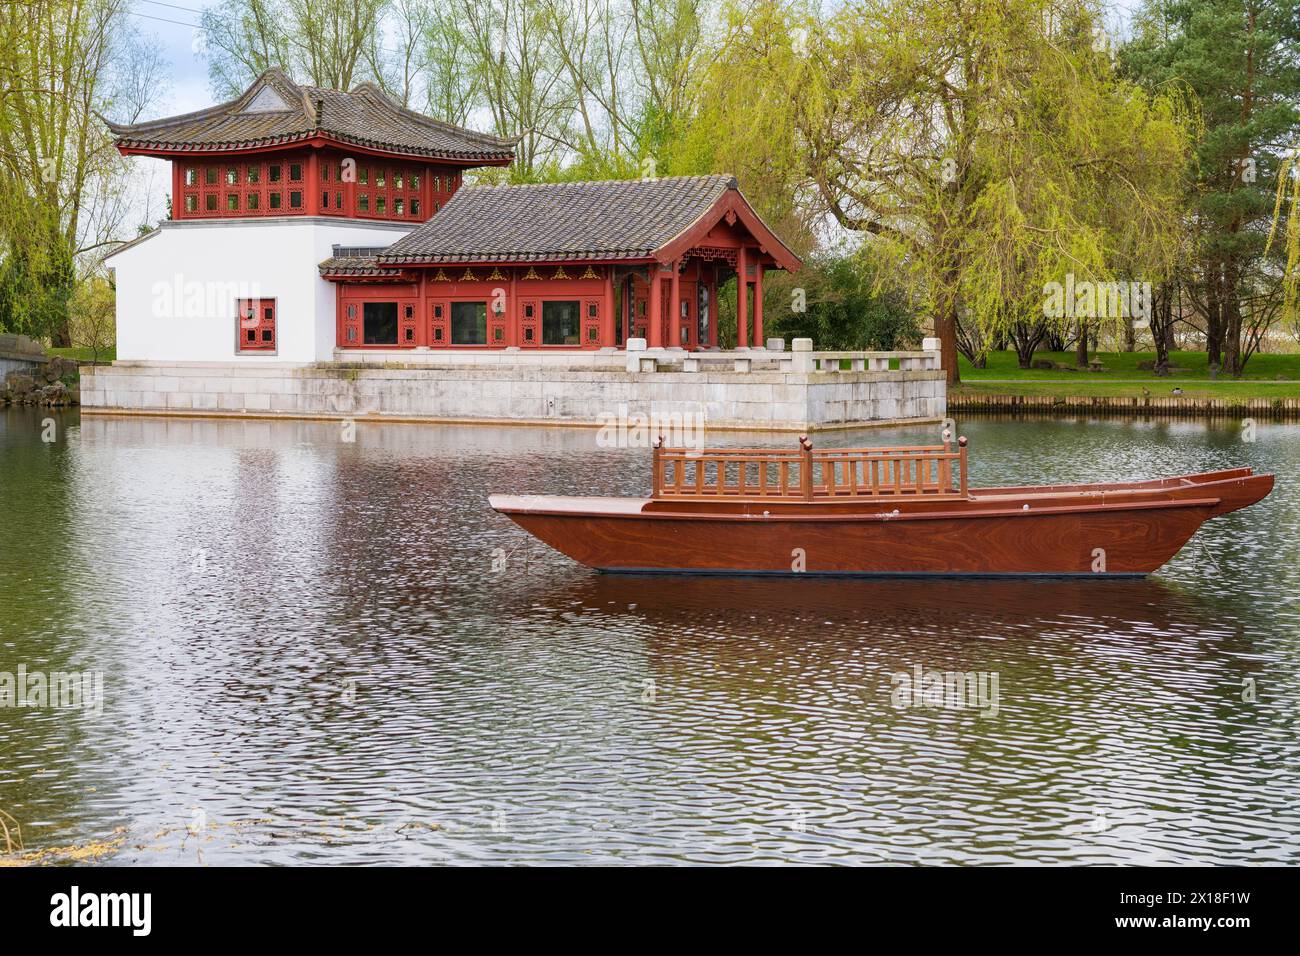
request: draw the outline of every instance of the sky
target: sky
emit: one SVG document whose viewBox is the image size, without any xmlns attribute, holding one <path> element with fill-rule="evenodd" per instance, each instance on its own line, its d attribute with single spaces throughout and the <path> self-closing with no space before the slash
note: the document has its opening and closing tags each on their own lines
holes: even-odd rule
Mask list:
<svg viewBox="0 0 1300 956">
<path fill-rule="evenodd" d="M 211 106 L 215 101 L 208 87 L 207 62 L 196 50 L 200 49 L 198 25 L 202 11 L 216 4 L 205 0 L 130 0 L 130 10 L 133 19 L 144 34 L 155 36 L 161 44 L 164 56 L 170 63 L 170 84 L 153 108 L 156 116 L 174 115 Z M 1109 0 L 1115 28 L 1122 32 L 1141 0 Z"/>
</svg>

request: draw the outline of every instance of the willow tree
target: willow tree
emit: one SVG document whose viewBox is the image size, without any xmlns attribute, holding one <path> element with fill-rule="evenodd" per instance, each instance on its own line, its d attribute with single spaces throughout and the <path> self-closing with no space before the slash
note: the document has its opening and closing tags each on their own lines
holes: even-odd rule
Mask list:
<svg viewBox="0 0 1300 956">
<path fill-rule="evenodd" d="M 1273 217 L 1265 253 L 1269 252 L 1276 242 L 1283 252 L 1282 282 L 1284 302 L 1283 309 L 1285 319 L 1295 330 L 1300 330 L 1300 143 L 1283 160 L 1279 169 Z"/>
<path fill-rule="evenodd" d="M 1124 228 L 1162 235 L 1169 229 L 1165 181 L 1178 172 L 1165 158 L 1185 147 L 1175 112 L 1117 79 L 1094 40 L 1095 13 L 1075 0 L 854 0 L 828 15 L 801 4 L 766 1 L 730 11 L 728 40 L 707 74 L 692 148 L 713 165 L 750 173 L 763 188 L 791 194 L 791 210 L 812 225 L 825 218 L 861 237 L 865 251 L 909 285 L 943 343 L 943 363 L 952 382 L 957 380 L 957 330 L 963 313 L 979 324 L 984 342 L 1024 321 L 1042 319 L 1043 282 L 1066 271 L 1094 280 L 1131 266 L 1134 249 L 1122 250 L 1116 238 Z"/>
<path fill-rule="evenodd" d="M 257 76 L 270 67 L 282 67 L 298 81 L 325 88 L 347 90 L 363 79 L 374 79 L 371 64 L 383 22 L 390 17 L 389 0 L 223 0 L 201 14 L 205 53 L 208 57 L 210 86 L 218 99 L 229 99 L 243 92 Z"/>
<path fill-rule="evenodd" d="M 15 0 L 0 6 L 0 226 L 0 327 L 51 339 L 55 345 L 69 345 L 68 303 L 78 283 L 78 264 L 116 236 L 127 207 L 121 200 L 120 178 L 126 171 L 99 116 L 102 112 L 134 120 L 153 91 L 149 82 L 136 82 L 141 70 L 156 78 L 157 60 L 141 58 L 125 20 L 126 0 Z"/>
</svg>

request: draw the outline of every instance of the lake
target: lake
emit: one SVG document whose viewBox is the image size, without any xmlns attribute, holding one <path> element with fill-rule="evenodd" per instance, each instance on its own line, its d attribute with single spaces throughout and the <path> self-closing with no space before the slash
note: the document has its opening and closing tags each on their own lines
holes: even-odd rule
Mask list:
<svg viewBox="0 0 1300 956">
<path fill-rule="evenodd" d="M 486 506 L 488 492 L 643 494 L 649 486 L 649 451 L 599 447 L 595 430 L 358 424 L 352 437 L 335 423 L 124 418 L 0 409 L 0 673 L 85 675 L 83 707 L 0 706 L 0 809 L 20 824 L 26 850 L 93 846 L 108 864 L 425 863 L 1297 863 L 1300 851 L 1300 425 L 966 418 L 974 484 L 1123 480 L 1244 465 L 1278 474 L 1276 491 L 1258 506 L 1211 521 L 1161 573 L 1144 580 L 847 580 L 599 576 L 547 549 Z M 961 706 L 900 695 L 902 676 L 976 674 L 985 693 Z M 936 427 L 818 434 L 821 445 L 933 442 Z M 710 434 L 710 444 L 794 444 L 795 437 Z"/>
</svg>

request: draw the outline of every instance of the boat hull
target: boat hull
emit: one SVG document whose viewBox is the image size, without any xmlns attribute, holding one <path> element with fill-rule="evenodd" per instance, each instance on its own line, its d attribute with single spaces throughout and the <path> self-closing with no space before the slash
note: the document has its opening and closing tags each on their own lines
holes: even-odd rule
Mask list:
<svg viewBox="0 0 1300 956">
<path fill-rule="evenodd" d="M 1177 553 L 1206 519 L 1256 502 L 1271 490 L 1273 477 L 1239 470 L 1142 483 L 981 490 L 958 500 L 873 502 L 869 505 L 837 503 L 710 502 L 708 508 L 643 499 L 492 496 L 492 505 L 539 539 L 578 562 L 603 572 L 890 576 L 1139 576 L 1155 571 Z"/>
</svg>

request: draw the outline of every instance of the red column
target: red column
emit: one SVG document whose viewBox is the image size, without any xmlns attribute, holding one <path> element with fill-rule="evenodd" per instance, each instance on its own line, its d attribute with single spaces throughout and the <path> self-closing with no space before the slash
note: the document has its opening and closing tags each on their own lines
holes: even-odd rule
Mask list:
<svg viewBox="0 0 1300 956">
<path fill-rule="evenodd" d="M 510 280 L 507 308 L 506 336 L 505 347 L 518 346 L 520 343 L 520 337 L 519 326 L 521 317 L 517 295 L 517 286 L 516 281 L 517 271 L 513 266 L 509 268 Z"/>
<path fill-rule="evenodd" d="M 416 287 L 417 296 L 416 315 L 417 319 L 416 326 L 416 339 L 415 343 L 417 347 L 428 347 L 430 343 L 430 324 L 427 303 L 427 272 L 420 270 Z"/>
<path fill-rule="evenodd" d="M 680 261 L 675 259 L 672 265 L 672 274 L 670 284 L 670 318 L 671 340 L 668 344 L 672 347 L 680 347 L 682 338 L 682 328 L 680 302 Z"/>
<path fill-rule="evenodd" d="M 182 187 L 183 175 L 181 162 L 173 160 L 172 164 L 172 188 L 171 192 L 172 208 L 172 218 L 177 220 L 185 218 L 184 204 Z"/>
<path fill-rule="evenodd" d="M 650 269 L 650 281 L 648 301 L 647 305 L 648 347 L 653 348 L 663 348 L 662 335 L 662 287 L 659 262 L 651 262 Z"/>
<path fill-rule="evenodd" d="M 764 267 L 760 260 L 755 266 L 755 280 L 753 293 L 754 297 L 753 311 L 754 315 L 754 345 L 759 346 L 765 346 L 763 322 L 763 303 L 762 280 Z"/>
<path fill-rule="evenodd" d="M 319 150 L 312 148 L 308 151 L 304 180 L 304 187 L 306 194 L 304 206 L 305 214 L 315 216 L 321 213 L 320 203 L 322 184 L 320 180 L 318 158 Z"/>
<path fill-rule="evenodd" d="M 605 267 L 604 300 L 601 313 L 599 346 L 604 347 L 614 346 L 615 342 L 615 301 L 613 275 L 614 267 L 610 265 Z"/>
<path fill-rule="evenodd" d="M 743 244 L 738 251 L 737 285 L 737 321 L 738 325 L 737 340 L 737 347 L 747 347 L 749 343 L 748 338 L 748 305 L 747 301 L 748 285 L 747 274 L 748 270 L 747 251 Z"/>
</svg>

